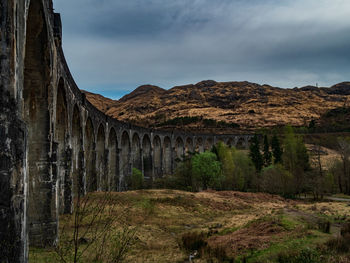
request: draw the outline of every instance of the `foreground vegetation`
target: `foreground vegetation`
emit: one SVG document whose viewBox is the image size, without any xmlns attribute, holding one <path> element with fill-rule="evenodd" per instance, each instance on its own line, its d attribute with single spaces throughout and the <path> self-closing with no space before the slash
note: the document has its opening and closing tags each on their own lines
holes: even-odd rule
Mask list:
<svg viewBox="0 0 350 263">
<path fill-rule="evenodd" d="M 103 236 L 109 239 L 99 238 L 77 262 L 187 262 L 190 256 L 193 255 L 193 262 L 350 262 L 349 252 L 350 246 L 349 229 L 345 229 L 349 222 L 350 208 L 346 202 L 309 202 L 286 200 L 278 196 L 259 193 L 247 193 L 228 191 L 208 191 L 193 193 L 175 190 L 141 190 L 119 193 L 109 193 L 108 204 L 102 214 L 102 221 L 96 220 L 99 224 L 105 219 L 118 218 L 108 225 L 108 235 L 104 235 L 105 227 L 92 228 L 102 235 L 96 235 L 94 230 L 84 238 L 80 238 L 79 251 L 83 251 L 93 241 L 93 237 Z M 61 241 L 60 250 L 30 248 L 30 262 L 72 262 L 74 251 L 71 246 L 74 239 L 75 214 L 68 216 L 61 216 Z M 105 193 L 94 193 L 89 196 L 89 206 L 97 208 L 106 201 Z M 127 251 L 119 261 L 114 256 L 119 253 L 124 241 L 127 241 Z M 89 228 L 89 224 L 82 224 L 80 229 L 82 233 Z M 96 257 L 103 248 L 103 256 Z M 65 251 L 63 260 L 59 251 Z M 94 211 L 90 209 L 89 215 L 93 215 Z"/>
<path fill-rule="evenodd" d="M 317 263 L 350 262 L 350 140 L 346 138 L 336 138 L 337 157 L 327 164 L 323 161 L 324 149 L 317 143 L 307 147 L 304 142 L 304 138 L 294 132 L 291 127 L 286 127 L 283 134 L 268 136 L 255 136 L 248 151 L 237 150 L 220 142 L 210 150 L 202 153 L 190 152 L 178 159 L 176 173 L 154 181 L 152 187 L 165 190 L 140 190 L 145 187 L 143 175 L 138 169 L 133 169 L 129 184 L 132 189 L 139 190 L 120 193 L 91 193 L 83 197 L 78 196 L 75 201 L 73 214 L 60 217 L 60 239 L 55 249 L 30 248 L 30 262 L 222 262 L 278 262 L 283 263 L 312 262 Z M 325 196 L 333 202 L 326 202 Z"/>
</svg>

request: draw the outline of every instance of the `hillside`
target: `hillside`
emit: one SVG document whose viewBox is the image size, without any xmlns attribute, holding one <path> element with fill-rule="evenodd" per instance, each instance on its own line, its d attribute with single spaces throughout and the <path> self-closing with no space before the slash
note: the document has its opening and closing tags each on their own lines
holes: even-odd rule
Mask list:
<svg viewBox="0 0 350 263">
<path fill-rule="evenodd" d="M 346 106 L 350 97 L 350 82 L 343 82 L 328 88 L 320 88 L 312 86 L 290 89 L 286 89 L 246 82 L 217 82 L 210 80 L 191 85 L 178 86 L 168 90 L 149 85 L 141 86 L 118 101 L 105 100 L 99 95 L 87 93 L 88 100 L 98 108 L 107 114 L 120 120 L 132 122 L 139 125 L 167 128 L 171 128 L 183 126 L 193 130 L 198 130 L 209 127 L 213 128 L 218 127 L 237 130 L 237 125 L 242 130 L 249 130 L 259 127 L 269 127 L 290 124 L 296 126 L 308 125 L 311 120 L 320 118 L 321 115 L 332 109 Z M 198 118 L 187 118 L 185 125 L 180 117 L 196 117 Z"/>
</svg>

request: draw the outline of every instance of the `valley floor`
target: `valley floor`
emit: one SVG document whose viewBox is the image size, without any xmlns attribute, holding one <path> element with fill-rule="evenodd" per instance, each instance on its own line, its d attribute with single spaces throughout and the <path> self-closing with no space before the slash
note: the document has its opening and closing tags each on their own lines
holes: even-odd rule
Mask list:
<svg viewBox="0 0 350 263">
<path fill-rule="evenodd" d="M 190 254 L 198 254 L 192 262 L 305 262 L 303 261 L 288 261 L 291 257 L 295 259 L 304 255 L 310 258 L 320 258 L 325 261 L 304 261 L 308 262 L 350 262 L 345 250 L 338 253 L 328 252 L 327 242 L 340 236 L 341 228 L 350 218 L 350 202 L 331 201 L 319 202 L 314 202 L 287 200 L 277 196 L 261 193 L 245 193 L 229 191 L 216 192 L 212 191 L 193 193 L 174 190 L 144 190 L 110 194 L 109 208 L 117 219 L 113 225 L 113 231 L 121 231 L 126 228 L 135 230 L 135 238 L 126 257 L 125 262 L 188 262 Z M 47 249 L 31 248 L 30 255 L 30 262 L 60 262 L 57 252 Z M 61 232 L 65 231 L 66 240 L 73 235 L 72 216 L 61 216 Z M 94 193 L 92 201 L 97 203 L 104 198 L 105 193 Z M 89 262 L 89 251 L 81 262 Z M 320 251 L 325 251 L 325 256 L 319 257 Z M 98 262 L 110 262 L 106 259 Z"/>
</svg>

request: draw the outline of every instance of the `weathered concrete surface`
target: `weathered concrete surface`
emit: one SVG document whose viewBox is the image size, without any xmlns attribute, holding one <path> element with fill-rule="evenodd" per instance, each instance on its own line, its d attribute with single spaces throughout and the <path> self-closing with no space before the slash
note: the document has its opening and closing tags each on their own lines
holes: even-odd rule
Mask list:
<svg viewBox="0 0 350 263">
<path fill-rule="evenodd" d="M 92 191 L 119 191 L 128 190 L 132 168 L 141 169 L 149 186 L 156 179 L 173 172 L 176 165 L 176 158 L 180 158 L 189 151 L 204 151 L 220 140 L 233 145 L 248 146 L 250 135 L 210 135 L 186 134 L 177 131 L 169 132 L 151 130 L 121 122 L 106 116 L 89 103 L 78 88 L 71 75 L 65 60 L 61 45 L 61 23 L 59 14 L 53 13 L 52 0 L 0 0 L 0 21 L 1 25 L 0 40 L 0 75 L 0 257 L 0 262 L 26 262 L 28 242 L 34 246 L 53 246 L 57 240 L 58 214 L 73 212 L 72 201 L 77 195 Z"/>
</svg>

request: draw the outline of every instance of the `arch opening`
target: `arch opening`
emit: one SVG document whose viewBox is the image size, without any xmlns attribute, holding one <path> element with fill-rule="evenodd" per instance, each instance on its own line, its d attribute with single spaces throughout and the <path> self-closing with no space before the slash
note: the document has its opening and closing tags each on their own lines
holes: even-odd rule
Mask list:
<svg viewBox="0 0 350 263">
<path fill-rule="evenodd" d="M 57 182 L 56 186 L 57 192 L 56 191 L 57 196 L 56 198 L 57 200 L 59 213 L 62 214 L 65 212 L 65 204 L 70 201 L 70 197 L 66 197 L 65 193 L 69 193 L 68 187 L 70 187 L 68 177 L 69 179 L 69 168 L 68 159 L 69 155 L 67 147 L 68 133 L 68 114 L 66 97 L 63 78 L 61 78 L 58 85 L 56 99 L 56 111 L 55 134 L 55 140 L 57 144 Z M 68 198 L 68 200 L 65 199 Z"/>
<path fill-rule="evenodd" d="M 186 140 L 185 149 L 185 154 L 187 155 L 193 152 L 193 142 L 192 138 L 188 137 Z"/>
<path fill-rule="evenodd" d="M 197 138 L 196 141 L 195 151 L 199 153 L 200 153 L 204 152 L 203 139 L 201 138 Z"/>
<path fill-rule="evenodd" d="M 211 150 L 211 149 L 213 146 L 213 140 L 212 138 L 208 138 L 208 140 L 207 138 L 204 146 L 204 150 L 207 151 Z"/>
<path fill-rule="evenodd" d="M 234 142 L 232 138 L 229 138 L 227 141 L 226 145 L 231 148 L 232 147 L 234 146 Z"/>
<path fill-rule="evenodd" d="M 184 144 L 182 139 L 180 138 L 182 137 L 178 137 L 175 142 L 175 146 L 176 160 L 175 159 L 176 163 L 176 167 L 177 167 L 177 163 L 183 159 L 184 155 Z"/>
<path fill-rule="evenodd" d="M 103 191 L 107 190 L 107 183 L 105 171 L 106 171 L 105 166 L 106 162 L 105 153 L 105 132 L 104 127 L 101 123 L 100 125 L 97 132 L 96 153 L 96 164 L 97 182 L 97 186 L 99 191 Z"/>
<path fill-rule="evenodd" d="M 90 116 L 87 120 L 85 127 L 85 135 L 84 148 L 85 152 L 86 168 L 86 188 L 88 192 L 96 191 L 97 189 L 97 185 L 96 168 L 95 170 L 96 164 L 95 139 L 95 137 L 94 128 L 91 119 Z"/>
<path fill-rule="evenodd" d="M 143 136 L 142 149 L 143 157 L 142 155 L 143 163 L 143 171 L 145 180 L 146 180 L 150 181 L 152 178 L 152 169 L 153 171 L 152 162 L 151 143 L 150 139 L 148 135 Z"/>
<path fill-rule="evenodd" d="M 108 190 L 111 191 L 117 191 L 118 189 L 119 177 L 119 168 L 118 147 L 118 143 L 116 133 L 113 127 L 110 131 L 108 139 Z"/>
<path fill-rule="evenodd" d="M 163 162 L 164 172 L 166 175 L 170 175 L 172 172 L 172 154 L 171 141 L 169 137 L 165 137 L 164 139 L 163 148 Z"/>
<path fill-rule="evenodd" d="M 121 142 L 121 163 L 120 172 L 121 176 L 120 177 L 119 190 L 126 190 L 128 187 L 128 183 L 131 173 L 130 156 L 131 152 L 130 145 L 130 141 L 128 133 L 125 130 L 122 135 Z"/>
<path fill-rule="evenodd" d="M 246 144 L 245 139 L 246 138 L 240 137 L 237 142 L 236 144 L 236 148 L 242 150 L 246 148 Z"/>
<path fill-rule="evenodd" d="M 72 195 L 73 197 L 84 194 L 83 171 L 83 161 L 82 138 L 82 131 L 80 113 L 79 109 L 76 104 L 73 111 L 72 128 L 72 153 L 73 155 L 72 160 L 73 170 L 72 168 L 73 191 Z"/>
<path fill-rule="evenodd" d="M 136 132 L 133 136 L 132 143 L 132 168 L 136 168 L 141 171 L 142 171 L 142 167 L 141 150 L 140 139 L 137 133 Z"/>
</svg>

